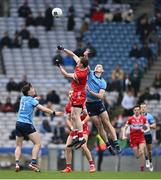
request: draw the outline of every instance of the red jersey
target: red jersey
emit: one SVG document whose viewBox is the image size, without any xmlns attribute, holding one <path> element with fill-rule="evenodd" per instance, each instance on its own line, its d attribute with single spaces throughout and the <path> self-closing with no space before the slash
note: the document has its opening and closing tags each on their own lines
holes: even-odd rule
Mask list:
<svg viewBox="0 0 161 180">
<path fill-rule="evenodd" d="M 74 73 L 76 80 L 73 80 L 71 85 L 74 92 L 85 91 L 86 84 L 87 80 L 87 78 L 89 71 L 89 67 L 88 67 L 84 69 L 80 69 L 77 65 L 74 72 Z"/>
<path fill-rule="evenodd" d="M 144 136 L 143 125 L 147 123 L 147 121 L 145 117 L 141 115 L 137 117 L 136 118 L 133 114 L 133 116 L 129 117 L 127 123 L 129 126 L 130 124 L 130 139 L 133 140 L 143 140 L 144 138 Z"/>
</svg>

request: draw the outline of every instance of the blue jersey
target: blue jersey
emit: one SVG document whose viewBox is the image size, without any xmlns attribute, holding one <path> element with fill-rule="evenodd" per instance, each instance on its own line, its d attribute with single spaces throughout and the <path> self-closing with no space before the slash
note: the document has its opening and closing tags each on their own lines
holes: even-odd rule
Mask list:
<svg viewBox="0 0 161 180">
<path fill-rule="evenodd" d="M 99 93 L 100 89 L 104 89 L 105 90 L 107 86 L 107 84 L 105 80 L 101 77 L 100 78 L 96 76 L 95 77 L 94 71 L 90 71 L 88 75 L 87 84 L 90 89 L 91 90 L 96 93 Z M 87 101 L 99 101 L 102 100 L 94 96 L 87 90 Z"/>
<path fill-rule="evenodd" d="M 33 113 L 34 109 L 39 103 L 36 99 L 30 96 L 22 96 L 21 98 L 19 112 L 18 111 L 18 116 L 17 121 L 30 124 L 33 124 Z"/>
<path fill-rule="evenodd" d="M 144 116 L 147 120 L 149 125 L 153 124 L 154 123 L 155 123 L 154 117 L 149 113 L 145 113 Z M 152 132 L 150 131 L 146 132 L 144 133 L 146 134 L 150 134 Z"/>
</svg>

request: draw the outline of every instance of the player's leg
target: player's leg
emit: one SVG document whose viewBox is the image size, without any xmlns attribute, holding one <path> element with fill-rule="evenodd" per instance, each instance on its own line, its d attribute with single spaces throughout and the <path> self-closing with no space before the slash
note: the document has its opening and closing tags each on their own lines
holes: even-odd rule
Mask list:
<svg viewBox="0 0 161 180">
<path fill-rule="evenodd" d="M 152 144 L 148 144 L 146 145 L 147 149 L 148 158 L 150 163 L 149 170 L 152 171 L 153 171 L 152 157 Z"/>
<path fill-rule="evenodd" d="M 140 159 L 140 170 L 143 171 L 144 171 L 144 168 L 145 156 L 144 152 L 145 148 L 145 143 L 142 143 L 140 144 L 139 145 Z"/>
<path fill-rule="evenodd" d="M 29 165 L 30 168 L 34 171 L 38 172 L 40 171 L 37 165 L 37 159 L 39 151 L 41 147 L 41 143 L 40 136 L 38 132 L 35 132 L 28 135 L 28 136 L 30 140 L 31 140 L 34 145 L 34 146 L 32 150 L 32 160 L 30 164 Z"/>
<path fill-rule="evenodd" d="M 76 145 L 76 149 L 80 148 L 85 142 L 85 140 L 83 136 L 83 127 L 82 122 L 80 118 L 80 115 L 82 111 L 82 107 L 72 107 L 71 110 L 71 115 L 72 119 L 75 123 L 76 127 L 78 130 L 78 138 L 75 142 L 73 141 L 71 145 L 71 146 Z"/>
<path fill-rule="evenodd" d="M 90 171 L 91 172 L 95 172 L 96 170 L 92 156 L 90 151 L 87 146 L 88 137 L 89 136 L 84 134 L 84 137 L 86 141 L 87 142 L 83 144 L 82 147 L 83 150 L 89 163 Z"/>
<path fill-rule="evenodd" d="M 15 155 L 15 159 L 16 165 L 15 170 L 17 173 L 20 169 L 19 162 L 20 159 L 22 146 L 24 137 L 20 137 L 16 136 L 16 144 Z"/>
<path fill-rule="evenodd" d="M 108 149 L 112 155 L 115 155 L 115 153 L 112 148 L 112 147 L 109 142 L 107 136 L 107 135 L 105 131 L 102 123 L 98 116 L 91 116 L 91 119 L 98 131 L 98 135 L 99 133 L 101 137 L 104 141 L 105 142 Z"/>
<path fill-rule="evenodd" d="M 104 128 L 106 132 L 110 132 L 111 137 L 113 141 L 114 146 L 118 153 L 122 152 L 121 151 L 120 147 L 118 143 L 116 132 L 110 121 L 109 116 L 107 111 L 102 112 L 99 116 L 100 117 L 103 124 Z"/>
<path fill-rule="evenodd" d="M 72 170 L 71 166 L 72 160 L 72 148 L 68 147 L 69 143 L 70 145 L 72 141 L 72 137 L 70 134 L 67 139 L 65 152 L 66 162 L 66 168 L 62 171 L 60 172 L 66 173 L 70 173 Z"/>
</svg>

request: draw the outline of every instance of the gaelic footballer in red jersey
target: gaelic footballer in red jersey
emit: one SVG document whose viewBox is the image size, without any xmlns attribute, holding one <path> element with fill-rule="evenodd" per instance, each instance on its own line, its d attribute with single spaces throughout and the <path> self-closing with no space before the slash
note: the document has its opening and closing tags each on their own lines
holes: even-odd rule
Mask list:
<svg viewBox="0 0 161 180">
<path fill-rule="evenodd" d="M 130 143 L 131 147 L 133 150 L 136 157 L 137 158 L 141 158 L 140 166 L 140 170 L 143 171 L 144 171 L 144 167 L 145 155 L 144 151 L 145 147 L 144 130 L 145 126 L 147 128 L 149 128 L 148 123 L 145 117 L 141 115 L 140 106 L 135 106 L 133 110 L 134 111 L 134 115 L 128 118 L 128 119 L 124 127 L 123 128 L 123 139 L 126 139 L 126 131 L 129 126 L 130 128 Z"/>
<path fill-rule="evenodd" d="M 73 125 L 71 119 L 71 107 L 72 103 L 71 100 L 71 96 L 72 92 L 70 90 L 69 95 L 69 101 L 66 106 L 65 109 L 67 116 L 68 114 L 67 124 L 71 131 L 67 139 L 66 146 L 66 150 L 65 148 L 66 154 L 66 168 L 61 172 L 66 173 L 70 173 L 72 170 L 71 166 L 72 160 L 72 147 L 68 147 L 68 145 L 70 145 L 72 141 L 72 139 L 77 137 L 77 131 L 73 130 Z M 87 113 L 86 108 L 84 105 L 82 111 L 81 115 L 81 119 L 83 126 L 83 135 L 86 141 L 87 142 L 82 145 L 82 150 L 84 151 L 86 156 L 89 163 L 89 171 L 91 172 L 95 172 L 96 170 L 91 154 L 87 146 L 88 137 L 89 133 L 89 130 L 87 122 L 89 119 L 89 117 Z"/>
<path fill-rule="evenodd" d="M 74 127 L 72 128 L 77 129 L 78 129 L 78 138 L 74 139 L 70 145 L 71 146 L 75 146 L 77 150 L 79 148 L 86 142 L 83 136 L 83 128 L 82 123 L 80 117 L 81 111 L 82 113 L 82 108 L 85 102 L 86 98 L 86 94 L 85 90 L 87 78 L 89 72 L 88 61 L 88 55 L 89 51 L 87 49 L 84 53 L 84 57 L 80 57 L 80 58 L 71 51 L 67 49 L 65 49 L 61 46 L 57 46 L 58 50 L 65 52 L 65 53 L 73 58 L 77 64 L 74 73 L 67 73 L 63 67 L 59 64 L 59 61 L 57 61 L 57 65 L 64 76 L 64 77 L 73 79 L 72 80 L 72 89 L 73 93 L 71 99 L 72 106 L 71 111 L 71 116 L 73 123 Z"/>
</svg>

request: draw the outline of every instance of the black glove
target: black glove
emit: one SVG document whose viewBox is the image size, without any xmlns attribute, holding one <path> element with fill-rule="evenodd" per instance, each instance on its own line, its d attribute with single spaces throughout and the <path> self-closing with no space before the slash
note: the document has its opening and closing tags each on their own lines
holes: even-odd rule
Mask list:
<svg viewBox="0 0 161 180">
<path fill-rule="evenodd" d="M 59 59 L 56 59 L 55 61 L 55 65 L 59 67 L 60 67 L 60 63 Z"/>
<path fill-rule="evenodd" d="M 58 50 L 64 50 L 63 46 L 59 45 L 57 47 Z"/>
</svg>

